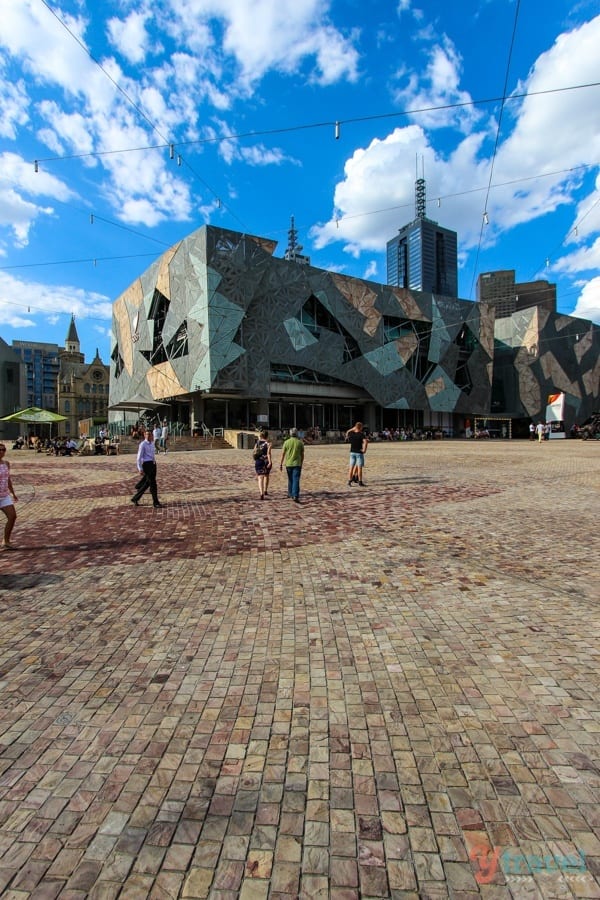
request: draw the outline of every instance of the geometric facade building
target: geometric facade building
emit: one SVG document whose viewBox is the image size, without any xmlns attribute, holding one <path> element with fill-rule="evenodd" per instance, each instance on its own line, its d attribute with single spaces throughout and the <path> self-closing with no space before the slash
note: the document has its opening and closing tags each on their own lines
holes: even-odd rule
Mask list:
<svg viewBox="0 0 600 900">
<path fill-rule="evenodd" d="M 568 431 L 572 424 L 583 422 L 600 409 L 600 327 L 589 321 L 553 312 L 540 304 L 516 312 L 511 316 L 497 319 L 495 326 L 494 374 L 491 412 L 517 418 L 544 420 L 549 395 L 560 392 L 565 394 L 565 407 L 564 420 Z"/>
<path fill-rule="evenodd" d="M 256 421 L 268 421 L 270 428 L 319 426 L 324 431 L 349 427 L 359 417 L 372 429 L 399 422 L 420 426 L 463 427 L 465 418 L 490 412 L 493 347 L 493 312 L 487 305 L 353 278 L 273 256 L 277 244 L 271 240 L 205 225 L 168 250 L 114 302 L 110 387 L 111 408 L 134 400 L 163 401 L 171 405 L 169 419 L 241 429 Z"/>
</svg>

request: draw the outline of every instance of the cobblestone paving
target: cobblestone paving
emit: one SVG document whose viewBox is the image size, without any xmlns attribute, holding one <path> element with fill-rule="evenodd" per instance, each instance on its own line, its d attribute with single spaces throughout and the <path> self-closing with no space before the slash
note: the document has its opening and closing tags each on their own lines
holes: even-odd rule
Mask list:
<svg viewBox="0 0 600 900">
<path fill-rule="evenodd" d="M 372 445 L 367 456 L 366 488 L 346 486 L 347 447 L 308 448 L 299 507 L 287 500 L 283 476 L 273 473 L 269 500 L 259 501 L 250 451 L 172 453 L 159 458 L 160 510 L 129 504 L 136 477 L 133 457 L 54 459 L 22 451 L 8 453 L 19 498 L 14 553 L 0 553 L 0 895 L 4 898 L 320 898 L 600 898 L 600 579 L 598 523 L 600 443 L 557 441 Z"/>
</svg>

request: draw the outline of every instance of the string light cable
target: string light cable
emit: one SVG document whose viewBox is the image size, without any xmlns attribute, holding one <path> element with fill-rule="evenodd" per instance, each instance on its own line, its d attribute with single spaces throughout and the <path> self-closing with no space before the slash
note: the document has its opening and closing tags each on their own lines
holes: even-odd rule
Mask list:
<svg viewBox="0 0 600 900">
<path fill-rule="evenodd" d="M 505 71 L 505 75 L 503 89 L 503 98 L 500 104 L 494 147 L 491 160 L 487 190 L 484 205 L 484 210 L 481 223 L 478 243 L 473 268 L 473 273 L 469 295 L 471 298 L 473 293 L 484 229 L 489 223 L 489 216 L 487 211 L 489 198 L 493 176 L 494 167 L 499 145 L 499 141 L 506 96 L 507 92 L 510 69 L 515 40 L 520 7 L 520 0 L 516 1 L 512 32 Z"/>
<path fill-rule="evenodd" d="M 588 82 L 579 84 L 528 92 L 516 92 L 506 95 L 437 105 L 341 119 L 335 121 L 327 120 L 282 127 L 228 134 L 177 142 L 177 147 L 190 147 L 250 138 L 270 136 L 324 128 L 329 129 L 337 124 L 349 125 L 365 122 L 405 117 L 496 103 L 504 104 L 509 101 L 578 90 L 600 87 L 600 82 Z M 39 157 L 32 162 L 39 164 L 89 158 L 99 158 L 103 156 L 150 150 L 164 150 L 176 145 L 166 141 L 164 143 L 71 154 L 62 154 L 45 157 Z"/>
<path fill-rule="evenodd" d="M 571 234 L 577 235 L 579 227 L 586 218 L 587 218 L 600 202 L 600 195 L 586 212 L 586 213 L 579 218 L 567 233 L 561 242 L 554 248 L 553 252 L 545 257 L 544 264 L 540 268 L 546 267 L 547 269 L 550 265 L 550 261 L 556 252 L 563 247 L 565 242 Z M 541 269 L 537 269 L 535 274 Z"/>
<path fill-rule="evenodd" d="M 46 0 L 41 0 L 42 3 L 52 15 L 74 40 L 89 58 L 100 70 L 134 110 L 164 142 L 161 146 L 169 148 L 169 154 L 172 160 L 175 156 L 175 143 L 166 138 L 158 127 L 143 110 L 111 75 L 103 65 L 94 56 L 78 36 L 71 30 L 67 24 L 49 4 Z M 224 207 L 241 225 L 241 220 L 228 208 L 224 206 L 218 193 L 186 162 L 187 166 L 191 172 L 214 196 L 220 208 Z M 38 171 L 40 162 L 48 162 L 49 158 L 34 160 L 34 170 Z M 179 152 L 177 158 L 177 165 L 181 166 L 185 161 Z M 151 146 L 139 149 L 152 149 Z M 98 156 L 104 154 L 99 152 Z M 72 156 L 67 158 L 78 158 Z"/>
<path fill-rule="evenodd" d="M 0 266 L 0 271 L 4 270 L 92 262 L 132 259 L 155 254 L 132 254 L 118 256 L 92 257 Z M 93 222 L 99 221 L 161 245 L 169 249 L 176 242 L 170 243 L 140 232 L 101 216 L 96 213 L 84 210 L 67 203 L 62 203 L 67 207 L 90 216 Z M 498 183 L 492 185 L 491 189 L 503 187 L 579 171 L 595 167 L 597 163 L 586 163 L 576 166 L 550 172 L 546 172 Z M 404 203 L 362 212 L 338 216 L 336 222 L 343 222 L 408 208 L 412 208 L 413 203 Z M 441 195 L 434 201 L 428 201 L 435 204 L 440 200 L 446 201 L 481 192 L 486 191 L 488 187 L 484 186 Z M 286 234 L 289 228 L 268 229 L 269 235 Z M 312 225 L 296 224 L 297 231 L 307 231 Z M 583 220 L 592 210 L 592 208 L 576 223 L 580 225 Z M 12 182 L 13 186 L 19 187 L 18 182 Z M 250 230 L 245 228 L 246 233 Z"/>
<path fill-rule="evenodd" d="M 508 78 L 521 0 L 517 0 L 503 90 L 501 97 L 485 98 L 407 110 L 353 117 L 331 121 L 310 123 L 282 128 L 273 128 L 260 131 L 253 131 L 175 143 L 166 139 L 159 128 L 92 54 L 86 46 L 49 4 L 46 0 L 40 1 L 116 88 L 135 111 L 165 143 L 110 151 L 100 151 L 83 154 L 70 154 L 36 159 L 33 164 L 37 173 L 39 163 L 89 157 L 97 157 L 108 154 L 132 152 L 143 150 L 169 148 L 170 159 L 175 157 L 175 147 L 192 146 L 245 138 L 280 134 L 309 129 L 335 126 L 335 138 L 339 139 L 341 126 L 362 122 L 401 117 L 500 102 L 500 110 L 485 202 L 470 293 L 472 295 L 484 229 L 489 220 L 487 212 L 487 203 L 492 186 L 493 170 L 498 147 L 503 112 L 506 101 L 600 86 L 600 82 L 593 82 L 532 92 L 516 92 L 507 96 Z M 184 163 L 191 174 L 213 194 L 220 209 L 225 209 L 247 231 L 247 227 L 232 210 L 223 203 L 220 196 L 178 152 L 176 161 L 180 167 Z M 337 228 L 342 220 L 372 213 L 336 218 Z M 443 197 L 437 199 L 438 206 Z M 398 206 L 389 209 L 402 208 Z"/>
</svg>

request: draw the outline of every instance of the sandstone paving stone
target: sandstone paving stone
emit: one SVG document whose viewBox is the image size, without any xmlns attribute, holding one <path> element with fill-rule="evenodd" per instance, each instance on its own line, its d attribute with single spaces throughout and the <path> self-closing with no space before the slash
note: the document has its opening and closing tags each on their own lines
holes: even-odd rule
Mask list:
<svg viewBox="0 0 600 900">
<path fill-rule="evenodd" d="M 290 519 L 283 481 L 273 474 L 268 513 L 258 507 L 251 463 L 242 451 L 171 454 L 158 462 L 163 511 L 129 505 L 132 461 L 125 458 L 60 460 L 9 453 L 17 487 L 26 485 L 14 536 L 20 551 L 0 558 L 0 890 L 3 896 L 54 897 L 333 897 L 599 897 L 600 771 L 597 748 L 600 725 L 597 522 L 590 499 L 600 486 L 600 463 L 595 443 L 455 442 L 371 445 L 368 486 L 359 496 L 344 484 L 347 450 L 342 446 L 307 447 L 302 504 Z M 514 874 L 510 861 L 525 860 L 527 873 Z M 111 522 L 99 532 L 99 517 Z"/>
</svg>

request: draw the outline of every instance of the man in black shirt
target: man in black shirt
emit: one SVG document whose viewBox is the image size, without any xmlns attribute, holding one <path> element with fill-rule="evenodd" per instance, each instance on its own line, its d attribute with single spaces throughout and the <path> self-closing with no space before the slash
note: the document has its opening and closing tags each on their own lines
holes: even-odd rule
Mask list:
<svg viewBox="0 0 600 900">
<path fill-rule="evenodd" d="M 346 432 L 346 439 L 350 444 L 350 456 L 348 478 L 348 484 L 350 487 L 357 476 L 359 486 L 365 486 L 362 479 L 363 475 L 364 459 L 368 443 L 368 440 L 363 430 L 363 423 L 357 422 L 353 427 Z"/>
</svg>

